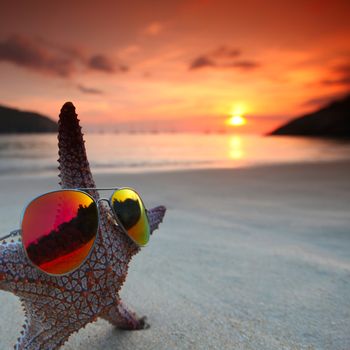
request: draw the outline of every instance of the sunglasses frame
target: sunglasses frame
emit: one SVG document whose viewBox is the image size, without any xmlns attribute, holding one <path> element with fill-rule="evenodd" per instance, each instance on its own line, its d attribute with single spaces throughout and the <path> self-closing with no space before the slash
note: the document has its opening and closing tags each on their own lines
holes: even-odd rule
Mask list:
<svg viewBox="0 0 350 350">
<path fill-rule="evenodd" d="M 43 270 L 38 266 L 33 263 L 29 257 L 26 249 L 24 246 L 23 239 L 21 239 L 21 243 L 24 251 L 28 260 L 32 266 L 39 270 L 47 275 L 54 276 L 64 276 L 74 272 L 82 266 L 90 256 L 95 246 L 100 225 L 100 213 L 99 206 L 100 202 L 107 202 L 115 220 L 117 224 L 122 230 L 129 239 L 140 248 L 147 246 L 148 241 L 145 245 L 141 245 L 134 240 L 128 233 L 120 221 L 114 209 L 111 201 L 114 194 L 117 190 L 123 190 L 125 189 L 133 191 L 138 196 L 145 211 L 148 226 L 150 227 L 146 208 L 142 199 L 138 192 L 132 188 L 128 187 L 108 187 L 106 188 L 72 188 L 60 189 L 44 193 L 35 197 L 29 201 L 22 211 L 20 218 L 20 224 L 21 228 L 16 230 L 11 231 L 7 236 L 0 237 L 0 241 L 19 235 L 22 236 L 22 224 L 25 212 L 30 204 L 41 197 L 46 195 L 52 193 L 67 191 L 71 191 L 80 192 L 90 197 L 96 205 L 97 213 L 97 223 L 98 221 L 97 231 L 95 235 L 94 241 L 87 256 L 84 259 L 77 267 L 65 273 L 61 274 L 53 274 Z M 94 197 L 85 191 L 90 191 L 88 190 L 105 191 L 112 190 L 113 192 L 109 198 L 100 198 L 96 201 Z"/>
</svg>

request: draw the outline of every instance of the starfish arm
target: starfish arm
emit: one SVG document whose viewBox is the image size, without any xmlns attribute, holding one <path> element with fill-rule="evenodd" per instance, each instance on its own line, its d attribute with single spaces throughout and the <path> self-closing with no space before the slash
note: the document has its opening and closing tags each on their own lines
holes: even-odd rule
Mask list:
<svg viewBox="0 0 350 350">
<path fill-rule="evenodd" d="M 95 184 L 87 157 L 85 145 L 83 138 L 83 134 L 77 116 L 74 105 L 70 102 L 66 102 L 62 108 L 59 117 L 59 132 L 58 136 L 59 154 L 59 169 L 60 185 L 64 188 L 95 188 Z M 98 195 L 97 191 L 91 190 L 88 192 L 96 199 L 98 199 Z"/>
<path fill-rule="evenodd" d="M 80 324 L 76 324 L 73 328 L 72 325 L 64 326 L 62 323 L 58 322 L 49 326 L 47 322 L 41 322 L 37 320 L 31 320 L 30 322 L 24 325 L 23 335 L 19 338 L 15 347 L 16 350 L 35 350 L 39 349 L 52 350 L 56 350 L 60 348 L 68 339 L 71 334 L 78 330 L 83 326 Z"/>
<path fill-rule="evenodd" d="M 84 313 L 73 312 L 69 305 L 64 302 L 60 303 L 55 302 L 53 306 L 53 302 L 46 304 L 35 303 L 29 300 L 21 298 L 25 313 L 25 321 L 21 335 L 16 344 L 14 349 L 21 350 L 35 350 L 39 349 L 52 350 L 57 350 L 67 341 L 71 334 L 78 331 L 88 323 L 94 321 L 98 318 Z M 66 311 L 62 310 L 65 305 Z"/>
<path fill-rule="evenodd" d="M 115 326 L 120 329 L 129 330 L 136 330 L 145 329 L 149 328 L 149 324 L 146 321 L 146 317 L 139 318 L 135 313 L 130 310 L 119 300 L 118 304 L 113 304 L 101 317 L 105 319 Z"/>
<path fill-rule="evenodd" d="M 164 214 L 165 216 L 166 209 L 165 207 L 161 205 L 153 208 L 149 210 L 147 210 L 147 216 L 150 224 L 151 234 L 157 229 L 159 228 L 159 224 L 163 221 Z"/>
<path fill-rule="evenodd" d="M 23 250 L 21 243 L 17 241 L 18 242 L 3 242 L 0 246 L 0 289 L 7 291 L 16 292 L 17 290 L 18 283 L 24 283 L 29 278 L 36 279 L 38 274 L 37 270 L 30 264 Z"/>
</svg>

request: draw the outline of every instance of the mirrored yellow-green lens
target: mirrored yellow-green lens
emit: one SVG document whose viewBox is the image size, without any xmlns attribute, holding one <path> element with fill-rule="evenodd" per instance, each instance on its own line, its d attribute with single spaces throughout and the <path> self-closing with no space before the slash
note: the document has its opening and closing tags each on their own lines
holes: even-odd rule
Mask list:
<svg viewBox="0 0 350 350">
<path fill-rule="evenodd" d="M 111 198 L 111 204 L 114 211 L 120 223 L 123 227 L 131 239 L 140 246 L 144 246 L 148 243 L 150 235 L 150 229 L 146 212 L 145 208 L 141 199 L 137 193 L 133 190 L 129 188 L 122 188 L 114 192 Z"/>
</svg>

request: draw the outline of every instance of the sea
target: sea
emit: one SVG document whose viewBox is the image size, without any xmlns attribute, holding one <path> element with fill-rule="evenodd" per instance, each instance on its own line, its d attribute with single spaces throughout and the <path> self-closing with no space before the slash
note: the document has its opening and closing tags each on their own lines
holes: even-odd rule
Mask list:
<svg viewBox="0 0 350 350">
<path fill-rule="evenodd" d="M 221 134 L 177 133 L 89 133 L 85 135 L 87 153 L 91 168 L 94 173 L 132 173 L 174 171 L 197 169 L 234 168 L 291 163 L 330 162 L 345 160 L 350 160 L 350 142 L 343 140 L 297 137 L 266 136 L 252 135 Z M 0 135 L 0 176 L 44 176 L 57 174 L 58 159 L 57 134 L 22 134 L 20 135 Z"/>
</svg>

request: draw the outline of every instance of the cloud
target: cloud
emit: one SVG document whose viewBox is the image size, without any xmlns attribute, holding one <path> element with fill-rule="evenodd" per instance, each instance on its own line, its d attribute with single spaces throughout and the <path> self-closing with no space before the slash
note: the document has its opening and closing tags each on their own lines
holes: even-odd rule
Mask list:
<svg viewBox="0 0 350 350">
<path fill-rule="evenodd" d="M 89 60 L 87 64 L 90 69 L 107 73 L 114 73 L 118 71 L 121 72 L 126 72 L 130 69 L 129 68 L 128 66 L 120 63 L 116 64 L 110 60 L 107 56 L 100 54 L 92 56 Z"/>
<path fill-rule="evenodd" d="M 231 48 L 226 46 L 222 46 L 206 54 L 201 55 L 197 57 L 190 63 L 189 68 L 190 70 L 194 70 L 201 69 L 209 67 L 219 69 L 238 69 L 244 71 L 249 71 L 257 68 L 261 65 L 257 61 L 251 60 L 242 59 L 238 60 L 237 58 L 241 56 L 241 51 L 236 48 Z"/>
<path fill-rule="evenodd" d="M 194 59 L 190 65 L 189 69 L 191 70 L 196 69 L 215 66 L 215 64 L 213 60 L 206 56 L 200 56 L 195 59 Z"/>
<path fill-rule="evenodd" d="M 36 42 L 22 36 L 15 35 L 8 38 L 7 40 L 0 42 L 0 61 L 5 61 L 34 70 L 40 71 L 63 77 L 67 77 L 75 71 L 74 59 L 69 55 L 62 52 L 59 56 L 55 55 L 43 46 Z"/>
<path fill-rule="evenodd" d="M 346 96 L 347 94 L 348 93 L 345 92 L 341 93 L 330 95 L 320 97 L 316 97 L 308 100 L 301 104 L 301 106 L 306 107 L 317 107 L 324 106 L 330 103 L 340 99 Z"/>
<path fill-rule="evenodd" d="M 147 26 L 144 31 L 144 34 L 152 36 L 156 36 L 157 35 L 162 31 L 164 27 L 163 26 L 160 22 L 154 21 Z"/>
<path fill-rule="evenodd" d="M 97 70 L 109 73 L 113 73 L 115 70 L 113 63 L 105 56 L 100 54 L 91 57 L 88 62 L 88 65 L 91 69 L 96 70 Z"/>
<path fill-rule="evenodd" d="M 259 63 L 255 61 L 245 60 L 241 60 L 243 61 L 237 61 L 233 63 L 229 66 L 228 67 L 238 68 L 242 70 L 252 70 L 257 68 L 260 67 L 260 63 Z"/>
<path fill-rule="evenodd" d="M 220 58 L 220 57 L 227 58 L 233 58 L 238 57 L 241 53 L 241 51 L 235 48 L 230 48 L 226 46 L 222 46 L 212 52 L 212 56 Z"/>
<path fill-rule="evenodd" d="M 81 85 L 77 85 L 77 88 L 83 93 L 87 94 L 91 94 L 100 95 L 104 93 L 102 90 L 96 88 L 88 87 Z"/>
<path fill-rule="evenodd" d="M 335 66 L 330 74 L 333 78 L 324 79 L 324 80 L 320 82 L 324 85 L 334 85 L 345 86 L 350 87 L 350 64 L 343 64 L 341 65 Z"/>
<path fill-rule="evenodd" d="M 14 35 L 3 41 L 0 41 L 0 61 L 7 62 L 35 71 L 46 74 L 67 78 L 80 71 L 96 71 L 108 73 L 123 72 L 128 71 L 128 66 L 115 61 L 103 54 L 97 54 L 87 55 L 78 48 L 49 43 L 42 39 L 33 39 L 20 35 Z"/>
</svg>

